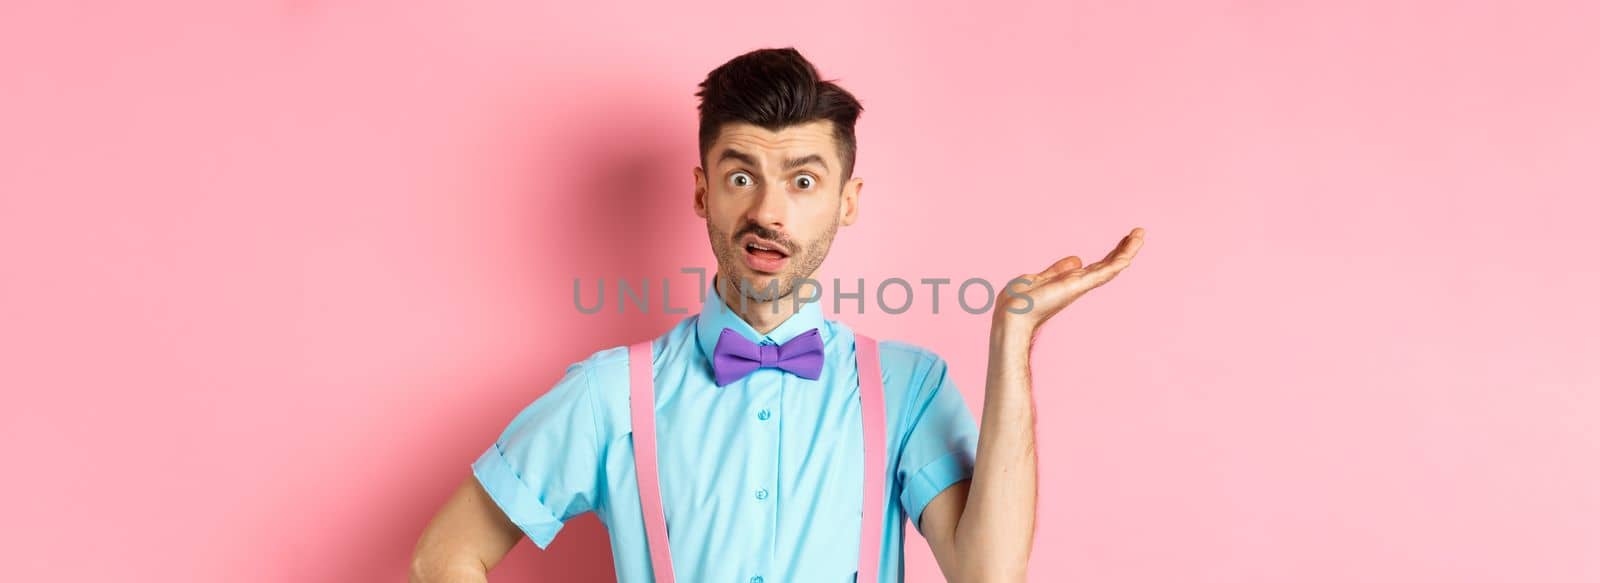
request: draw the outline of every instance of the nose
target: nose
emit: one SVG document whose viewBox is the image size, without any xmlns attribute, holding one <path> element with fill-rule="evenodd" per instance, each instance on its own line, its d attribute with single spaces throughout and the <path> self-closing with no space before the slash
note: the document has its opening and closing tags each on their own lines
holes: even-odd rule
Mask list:
<svg viewBox="0 0 1600 583">
<path fill-rule="evenodd" d="M 769 183 L 760 190 L 747 213 L 747 219 L 769 228 L 780 229 L 786 224 L 789 200 L 782 183 Z"/>
</svg>

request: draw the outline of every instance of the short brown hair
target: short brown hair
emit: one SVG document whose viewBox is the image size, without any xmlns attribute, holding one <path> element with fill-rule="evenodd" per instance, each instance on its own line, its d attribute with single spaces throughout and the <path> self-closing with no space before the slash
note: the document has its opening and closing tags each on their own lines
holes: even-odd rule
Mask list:
<svg viewBox="0 0 1600 583">
<path fill-rule="evenodd" d="M 860 102 L 850 93 L 831 81 L 820 80 L 816 68 L 795 49 L 791 47 L 753 50 L 734 58 L 710 72 L 695 95 L 700 97 L 699 147 L 702 166 L 724 124 L 740 121 L 775 131 L 789 126 L 824 120 L 831 120 L 845 180 L 852 178 L 855 159 L 855 124 L 862 110 Z"/>
</svg>

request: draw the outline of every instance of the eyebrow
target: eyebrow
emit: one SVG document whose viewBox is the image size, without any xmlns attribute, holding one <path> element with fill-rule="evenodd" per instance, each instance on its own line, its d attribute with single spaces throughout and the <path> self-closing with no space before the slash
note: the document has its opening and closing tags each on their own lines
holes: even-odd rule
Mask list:
<svg viewBox="0 0 1600 583">
<path fill-rule="evenodd" d="M 758 165 L 753 157 L 737 150 L 729 149 L 725 149 L 718 158 L 718 164 L 730 159 L 739 161 L 751 166 Z"/>
<path fill-rule="evenodd" d="M 817 154 L 810 154 L 799 158 L 787 160 L 784 165 L 784 169 L 787 170 L 800 167 L 810 163 L 815 163 L 826 170 L 828 168 L 823 158 Z"/>
<path fill-rule="evenodd" d="M 817 164 L 826 170 L 828 167 L 824 158 L 817 154 L 810 154 L 802 157 L 786 160 L 782 168 L 786 170 L 800 167 L 812 163 Z M 758 166 L 756 160 L 750 155 L 740 151 L 729 148 L 722 151 L 718 158 L 718 163 L 728 160 L 736 160 L 751 166 Z"/>
</svg>

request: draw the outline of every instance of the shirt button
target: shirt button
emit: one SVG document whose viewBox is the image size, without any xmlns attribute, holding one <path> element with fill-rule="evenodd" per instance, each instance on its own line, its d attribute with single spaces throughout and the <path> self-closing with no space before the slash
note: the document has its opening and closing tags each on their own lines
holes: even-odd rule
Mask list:
<svg viewBox="0 0 1600 583">
<path fill-rule="evenodd" d="M 750 579 L 750 583 L 763 583 L 764 579 L 760 575 L 754 576 Z"/>
<path fill-rule="evenodd" d="M 768 420 L 771 416 L 770 410 L 766 409 L 763 409 L 757 413 L 757 418 L 762 421 Z"/>
<path fill-rule="evenodd" d="M 769 494 L 767 490 L 763 488 L 756 491 L 755 496 L 758 500 L 763 500 L 767 499 Z"/>
</svg>

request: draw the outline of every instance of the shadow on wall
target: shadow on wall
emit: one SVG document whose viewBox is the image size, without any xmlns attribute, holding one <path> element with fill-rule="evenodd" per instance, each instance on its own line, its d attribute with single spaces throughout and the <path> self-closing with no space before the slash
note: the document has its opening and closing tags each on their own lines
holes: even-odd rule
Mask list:
<svg viewBox="0 0 1600 583">
<path fill-rule="evenodd" d="M 555 192 L 529 192 L 528 196 L 555 197 L 543 206 L 549 214 L 531 220 L 530 244 L 548 255 L 549 273 L 529 273 L 543 286 L 553 279 L 560 290 L 557 321 L 537 323 L 541 329 L 551 325 L 576 352 L 574 357 L 551 367 L 552 380 L 536 387 L 542 395 L 570 362 L 605 347 L 622 345 L 659 335 L 685 315 L 664 313 L 652 302 L 649 315 L 642 315 L 630 304 L 627 315 L 616 313 L 616 279 L 623 276 L 633 283 L 649 278 L 650 293 L 659 294 L 660 277 L 674 275 L 685 263 L 678 249 L 696 249 L 707 255 L 703 222 L 692 213 L 690 164 L 695 160 L 695 139 L 691 125 L 671 130 L 659 120 L 692 117 L 693 111 L 672 111 L 644 95 L 630 93 L 635 99 L 596 103 L 570 119 L 571 126 L 554 134 L 558 149 L 568 153 L 569 182 Z M 604 525 L 592 511 L 571 519 L 548 549 L 541 550 L 525 537 L 491 576 L 492 581 L 544 582 L 616 582 L 609 537 Z M 603 313 L 584 315 L 571 306 L 572 278 L 582 278 L 587 303 L 598 279 L 603 278 L 607 291 Z M 672 305 L 697 312 L 697 293 L 674 289 Z M 573 236 L 538 227 L 555 222 L 584 226 Z M 499 411 L 486 418 L 508 420 L 525 402 L 508 411 Z M 528 177 L 528 184 L 547 183 L 546 177 Z"/>
<path fill-rule="evenodd" d="M 469 466 L 521 409 L 549 390 L 568 365 L 600 349 L 659 335 L 686 315 L 666 314 L 653 305 L 648 315 L 617 313 L 609 296 L 606 313 L 586 315 L 571 307 L 573 277 L 583 278 L 586 291 L 601 275 L 614 292 L 614 278 L 655 279 L 674 274 L 691 258 L 707 256 L 703 221 L 692 214 L 691 201 L 695 140 L 691 121 L 671 127 L 660 120 L 693 119 L 693 110 L 679 111 L 662 102 L 659 92 L 636 89 L 564 87 L 570 108 L 538 103 L 527 106 L 541 111 L 519 119 L 519 139 L 535 142 L 516 154 L 546 156 L 539 162 L 515 166 L 533 175 L 514 177 L 529 217 L 518 217 L 520 252 L 506 255 L 526 262 L 504 265 L 504 286 L 531 291 L 536 318 L 524 325 L 546 341 L 525 348 L 511 378 L 486 378 L 473 384 L 431 390 L 437 397 L 428 410 L 402 421 L 415 432 L 385 438 L 386 467 L 404 469 L 393 478 L 399 503 L 382 509 L 387 515 L 352 518 L 370 524 L 369 535 L 345 548 L 323 550 L 342 581 L 373 580 L 375 574 L 394 574 L 385 580 L 402 580 L 417 538 L 444 501 L 470 474 Z M 603 523 L 591 512 L 570 519 L 547 550 L 541 550 L 525 537 L 491 573 L 491 580 L 545 583 L 616 581 L 609 539 Z M 673 289 L 673 305 L 697 312 L 697 294 Z"/>
</svg>

